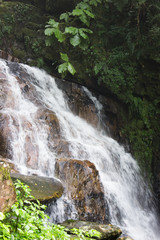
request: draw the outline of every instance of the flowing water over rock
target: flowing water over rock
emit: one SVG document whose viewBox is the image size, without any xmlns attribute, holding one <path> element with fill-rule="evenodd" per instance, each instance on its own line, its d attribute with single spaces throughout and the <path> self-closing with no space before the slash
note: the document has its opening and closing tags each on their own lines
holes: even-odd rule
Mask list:
<svg viewBox="0 0 160 240">
<path fill-rule="evenodd" d="M 5 82 L 7 87 L 4 98 L 7 99 L 1 103 L 0 115 L 7 119 L 8 127 L 8 131 L 10 135 L 9 141 L 11 146 L 10 153 L 14 162 L 21 173 L 29 174 L 33 173 L 39 175 L 52 177 L 54 174 L 55 163 L 57 157 L 64 157 L 63 152 L 67 152 L 69 158 L 77 159 L 82 161 L 87 160 L 93 163 L 99 172 L 100 178 L 103 185 L 108 214 L 111 223 L 119 226 L 129 235 L 136 240 L 159 240 L 158 225 L 155 211 L 152 200 L 152 196 L 140 175 L 140 170 L 135 160 L 129 154 L 125 152 L 124 148 L 102 131 L 99 125 L 97 129 L 70 111 L 67 102 L 67 98 L 57 86 L 54 79 L 43 71 L 24 65 L 13 64 L 9 63 L 10 69 L 4 61 L 0 61 L 0 80 Z M 63 220 L 66 209 L 64 209 L 64 201 L 68 207 L 68 217 L 77 218 L 75 207 L 64 197 L 56 204 L 63 210 L 57 214 L 61 217 L 57 220 Z M 88 90 L 82 89 L 95 104 L 97 111 L 99 122 L 101 121 L 101 106 Z M 62 152 L 61 150 L 56 146 L 62 145 Z M 53 208 L 54 214 L 51 215 L 55 217 L 55 208 Z"/>
</svg>

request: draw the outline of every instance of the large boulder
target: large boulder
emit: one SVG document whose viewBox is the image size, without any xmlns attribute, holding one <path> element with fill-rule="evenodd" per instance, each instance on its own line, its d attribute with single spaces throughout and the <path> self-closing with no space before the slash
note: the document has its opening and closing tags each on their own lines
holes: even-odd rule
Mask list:
<svg viewBox="0 0 160 240">
<path fill-rule="evenodd" d="M 79 216 L 79 219 L 82 220 L 94 221 L 105 222 L 106 220 L 106 208 L 104 196 L 104 192 L 103 187 L 100 180 L 99 174 L 94 164 L 86 160 L 82 161 L 73 159 L 68 159 L 63 158 L 57 159 L 56 166 L 56 174 L 59 179 L 64 183 L 65 189 L 65 193 L 68 197 L 68 198 L 73 200 Z"/>
<path fill-rule="evenodd" d="M 30 187 L 31 191 L 31 194 L 37 199 L 41 201 L 47 201 L 61 197 L 63 193 L 63 187 L 60 181 L 54 178 L 49 178 L 37 176 L 28 176 L 17 173 L 11 173 L 11 178 L 15 181 L 18 179 Z"/>
<path fill-rule="evenodd" d="M 120 236 L 122 232 L 120 228 L 110 224 L 106 225 L 104 224 L 100 224 L 92 222 L 79 221 L 73 220 L 69 220 L 64 222 L 60 225 L 62 225 L 68 229 L 70 230 L 68 231 L 72 233 L 72 230 L 70 229 L 75 229 L 83 230 L 85 236 L 85 232 L 87 232 L 92 229 L 96 230 L 101 233 L 100 234 L 99 236 L 93 238 L 100 239 L 111 240 L 115 240 Z M 128 240 L 130 240 L 129 237 Z M 125 239 L 127 240 L 127 238 Z"/>
<path fill-rule="evenodd" d="M 16 195 L 14 186 L 12 181 L 10 177 L 10 168 L 9 164 L 0 161 L 0 212 L 4 212 L 9 210 L 11 206 L 15 203 L 16 199 Z"/>
</svg>

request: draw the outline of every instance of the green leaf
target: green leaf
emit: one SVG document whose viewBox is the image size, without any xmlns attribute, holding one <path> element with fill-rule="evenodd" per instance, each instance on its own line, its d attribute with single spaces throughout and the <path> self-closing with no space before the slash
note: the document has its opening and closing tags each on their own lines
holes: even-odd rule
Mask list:
<svg viewBox="0 0 160 240">
<path fill-rule="evenodd" d="M 18 217 L 19 214 L 19 209 L 15 209 L 15 212 Z"/>
<path fill-rule="evenodd" d="M 57 28 L 54 32 L 55 36 L 58 40 L 58 41 L 62 43 L 65 39 L 65 35 L 58 29 Z"/>
<path fill-rule="evenodd" d="M 95 0 L 90 0 L 89 4 L 92 5 L 97 6 L 97 1 Z"/>
<path fill-rule="evenodd" d="M 66 54 L 60 53 L 61 57 L 61 59 L 65 61 L 66 62 L 70 61 L 69 60 L 68 55 Z"/>
<path fill-rule="evenodd" d="M 49 28 L 45 29 L 45 34 L 46 36 L 50 36 L 53 35 L 54 31 L 55 33 L 55 29 L 53 28 Z"/>
<path fill-rule="evenodd" d="M 60 20 L 63 20 L 64 18 L 65 22 L 68 22 L 69 18 L 69 14 L 67 13 L 62 13 L 60 16 Z"/>
<path fill-rule="evenodd" d="M 78 32 L 78 28 L 74 27 L 66 27 L 65 29 L 65 33 L 69 33 L 73 35 L 77 34 Z"/>
<path fill-rule="evenodd" d="M 58 28 L 59 24 L 59 22 L 56 22 L 54 19 L 50 19 L 48 23 L 51 27 L 56 28 Z"/>
<path fill-rule="evenodd" d="M 99 0 L 90 0 L 89 3 L 91 5 L 97 6 L 99 2 L 100 3 L 103 1 Z"/>
<path fill-rule="evenodd" d="M 88 39 L 87 33 L 86 35 L 83 30 L 84 29 L 79 29 L 79 33 L 82 38 L 87 39 Z"/>
<path fill-rule="evenodd" d="M 94 67 L 94 71 L 96 75 L 100 72 L 103 66 L 103 63 L 99 62 L 101 63 L 96 63 L 96 65 Z"/>
<path fill-rule="evenodd" d="M 81 28 L 81 30 L 83 30 L 85 32 L 92 34 L 93 32 L 93 31 L 87 28 Z"/>
<path fill-rule="evenodd" d="M 90 8 L 89 4 L 88 4 L 84 2 L 79 2 L 81 3 L 77 4 L 77 8 L 84 10 L 87 10 L 85 9 L 90 10 Z"/>
<path fill-rule="evenodd" d="M 77 34 L 72 38 L 70 40 L 71 45 L 75 46 L 74 47 L 80 44 L 81 40 L 79 34 Z"/>
<path fill-rule="evenodd" d="M 63 73 L 67 71 L 68 67 L 68 63 L 66 62 L 64 63 L 60 65 L 59 64 L 58 71 L 59 73 Z"/>
<path fill-rule="evenodd" d="M 87 10 L 84 10 L 84 11 L 89 17 L 94 18 L 95 16 L 93 13 Z"/>
<path fill-rule="evenodd" d="M 72 12 L 73 16 L 79 16 L 83 14 L 83 10 L 81 9 L 76 8 L 76 10 L 75 8 Z"/>
<path fill-rule="evenodd" d="M 73 76 L 76 72 L 76 71 L 72 64 L 70 63 L 68 63 L 68 70 Z"/>
<path fill-rule="evenodd" d="M 81 15 L 80 18 L 81 22 L 82 22 L 89 27 L 89 23 L 85 14 Z"/>
<path fill-rule="evenodd" d="M 5 219 L 5 215 L 1 212 L 0 213 L 0 220 L 4 220 Z"/>
</svg>

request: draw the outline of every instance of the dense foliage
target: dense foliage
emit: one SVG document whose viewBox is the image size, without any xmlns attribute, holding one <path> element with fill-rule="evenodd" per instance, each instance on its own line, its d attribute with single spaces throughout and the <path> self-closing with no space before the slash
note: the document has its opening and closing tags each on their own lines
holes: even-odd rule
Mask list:
<svg viewBox="0 0 160 240">
<path fill-rule="evenodd" d="M 17 201 L 11 208 L 10 212 L 4 214 L 0 211 L 0 239 L 7 240 L 21 240 L 19 239 L 28 240 L 56 240 L 54 239 L 61 240 L 69 240 L 71 236 L 67 233 L 68 229 L 60 225 L 51 224 L 46 220 L 50 217 L 44 213 L 46 206 L 42 204 L 31 195 L 30 192 L 31 191 L 29 187 L 18 180 L 15 184 L 16 189 Z M 101 234 L 95 230 L 85 231 L 77 229 L 71 229 L 70 231 L 74 234 L 78 236 L 78 239 L 92 239 L 91 237 L 96 237 L 94 236 L 100 237 Z"/>
<path fill-rule="evenodd" d="M 80 81 L 84 78 L 96 79 L 96 82 L 107 89 L 128 107 L 128 116 L 127 120 L 122 114 L 123 125 L 125 126 L 121 133 L 129 139 L 132 147 L 132 151 L 137 159 L 139 159 L 142 170 L 148 172 L 149 177 L 151 173 L 153 154 L 153 142 L 159 131 L 159 127 L 158 120 L 160 112 L 159 108 L 160 100 L 158 93 L 160 89 L 159 82 L 159 75 L 158 70 L 160 66 L 160 0 L 138 0 L 134 1 L 130 0 L 84 0 L 79 2 L 72 12 L 67 12 L 60 15 L 59 19 L 51 19 L 46 27 L 45 33 L 47 36 L 46 42 L 47 46 L 51 46 L 55 41 L 54 37 L 61 43 L 68 61 L 70 60 L 70 70 L 61 52 L 61 59 L 63 62 L 58 69 L 59 73 L 66 75 L 68 70 L 72 75 L 77 71 L 76 76 Z"/>
<path fill-rule="evenodd" d="M 44 214 L 44 210 L 46 206 L 40 204 L 40 202 L 36 200 L 34 201 L 34 197 L 30 195 L 30 190 L 27 185 L 25 185 L 19 181 L 14 185 L 16 186 L 17 202 L 11 207 L 11 211 L 5 215 L 1 213 L 0 218 L 0 239 L 9 239 L 14 240 L 25 239 L 29 240 L 30 239 L 37 239 L 35 240 L 42 239 L 46 240 L 57 239 L 69 239 L 69 235 L 64 231 L 64 227 L 56 225 L 53 225 L 47 222 L 48 216 Z"/>
</svg>

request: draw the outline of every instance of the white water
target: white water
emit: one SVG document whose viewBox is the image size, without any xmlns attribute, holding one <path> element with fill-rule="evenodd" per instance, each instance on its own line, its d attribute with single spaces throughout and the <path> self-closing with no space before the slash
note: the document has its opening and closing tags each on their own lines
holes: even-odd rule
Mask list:
<svg viewBox="0 0 160 240">
<path fill-rule="evenodd" d="M 129 235 L 135 240 L 160 240 L 160 234 L 158 230 L 158 225 L 154 208 L 149 206 L 152 204 L 151 195 L 139 172 L 139 168 L 136 162 L 129 154 L 125 152 L 122 146 L 102 132 L 94 128 L 86 122 L 77 116 L 73 115 L 69 108 L 61 90 L 58 89 L 54 79 L 43 71 L 22 64 L 30 76 L 30 80 L 35 87 L 37 92 L 37 98 L 49 109 L 56 113 L 60 123 L 61 130 L 61 134 L 69 143 L 70 150 L 73 158 L 83 160 L 89 160 L 94 163 L 99 171 L 101 180 L 104 186 L 106 200 L 109 206 L 110 217 L 111 223 L 120 226 Z M 8 83 L 12 90 L 13 94 L 14 107 L 7 107 L 0 111 L 10 116 L 10 126 L 12 133 L 13 159 L 22 173 L 35 172 L 41 175 L 53 176 L 56 153 L 50 151 L 47 146 L 46 126 L 35 122 L 35 116 L 38 108 L 28 100 L 24 99 L 18 84 L 16 78 L 9 73 L 9 69 L 4 62 L 0 62 L 0 67 L 3 67 L 5 73 L 8 79 Z M 26 152 L 24 151 L 25 139 L 27 135 L 37 144 L 39 159 L 38 166 L 38 170 L 28 169 L 25 164 Z M 88 90 L 86 90 L 92 101 L 98 103 Z M 12 123 L 13 119 L 16 119 L 18 123 L 18 130 Z M 31 127 L 27 128 L 24 124 L 24 120 L 29 123 Z M 97 109 L 100 115 L 101 108 Z M 62 206 L 62 216 L 64 210 Z M 63 221 L 63 216 L 60 217 Z"/>
</svg>

